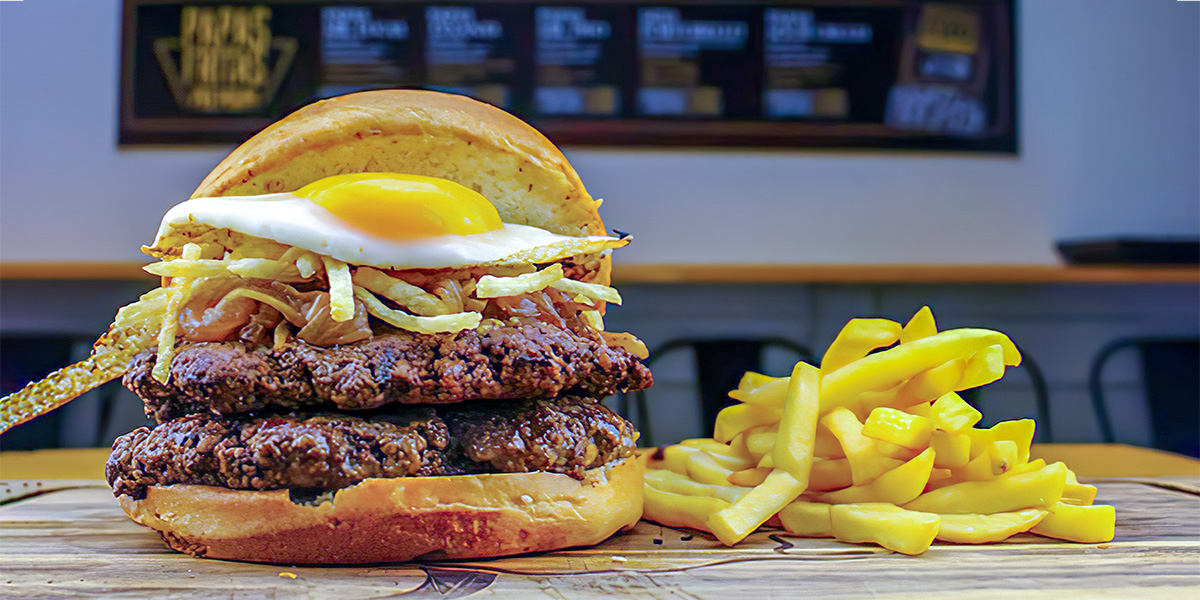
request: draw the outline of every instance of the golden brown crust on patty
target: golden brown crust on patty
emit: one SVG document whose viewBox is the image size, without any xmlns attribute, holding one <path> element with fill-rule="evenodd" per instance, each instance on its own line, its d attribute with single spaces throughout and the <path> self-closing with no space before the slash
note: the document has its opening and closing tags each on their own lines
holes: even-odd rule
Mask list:
<svg viewBox="0 0 1200 600">
<path fill-rule="evenodd" d="M 537 473 L 386 479 L 372 479 L 338 491 L 332 501 L 311 507 L 290 501 L 286 490 L 263 492 L 233 491 L 214 487 L 180 485 L 150 488 L 144 501 L 121 497 L 122 507 L 134 521 L 158 530 L 172 548 L 202 557 L 288 564 L 394 562 L 419 558 L 471 558 L 501 556 L 600 543 L 619 530 L 632 527 L 642 515 L 642 462 L 628 459 L 587 472 L 583 481 L 559 474 Z"/>
</svg>

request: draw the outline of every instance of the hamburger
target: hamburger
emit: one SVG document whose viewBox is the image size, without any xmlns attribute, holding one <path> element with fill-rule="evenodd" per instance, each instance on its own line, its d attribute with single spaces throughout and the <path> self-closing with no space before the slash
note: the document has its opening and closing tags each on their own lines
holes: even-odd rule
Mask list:
<svg viewBox="0 0 1200 600">
<path fill-rule="evenodd" d="M 636 523 L 642 512 L 642 466 L 633 456 L 637 430 L 599 401 L 608 394 L 651 386 L 644 345 L 633 336 L 604 330 L 605 307 L 622 300 L 609 281 L 611 251 L 630 242 L 627 235 L 609 235 L 592 199 L 561 152 L 535 129 L 501 110 L 460 96 L 432 92 L 388 90 L 347 95 L 306 106 L 250 138 L 216 167 L 188 200 L 169 210 L 146 253 L 161 260 L 146 267 L 163 285 L 122 310 L 87 360 L 56 372 L 0 402 L 0 427 L 7 429 L 116 377 L 141 398 L 156 426 L 140 428 L 115 440 L 105 474 L 128 517 L 159 532 L 170 548 L 202 557 L 280 563 L 346 563 L 491 557 L 595 544 Z"/>
</svg>

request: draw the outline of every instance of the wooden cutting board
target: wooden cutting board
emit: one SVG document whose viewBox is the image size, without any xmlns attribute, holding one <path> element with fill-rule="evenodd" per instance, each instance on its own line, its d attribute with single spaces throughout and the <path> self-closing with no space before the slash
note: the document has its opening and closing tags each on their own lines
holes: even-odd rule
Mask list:
<svg viewBox="0 0 1200 600">
<path fill-rule="evenodd" d="M 779 530 L 761 530 L 736 547 L 726 548 L 704 533 L 666 528 L 644 521 L 633 530 L 596 547 L 485 561 L 336 567 L 279 566 L 196 559 L 169 551 L 155 533 L 127 520 L 102 481 L 0 481 L 0 597 L 58 597 L 101 594 L 107 598 L 459 598 L 474 594 L 537 598 L 632 596 L 651 598 L 754 598 L 795 597 L 899 599 L 1020 597 L 1024 599 L 1085 597 L 1200 598 L 1200 477 L 1098 479 L 1098 502 L 1117 506 L 1117 539 L 1101 545 L 1068 544 L 1031 535 L 1020 535 L 1005 543 L 979 546 L 937 544 L 919 558 L 898 555 L 873 546 L 794 538 Z"/>
</svg>

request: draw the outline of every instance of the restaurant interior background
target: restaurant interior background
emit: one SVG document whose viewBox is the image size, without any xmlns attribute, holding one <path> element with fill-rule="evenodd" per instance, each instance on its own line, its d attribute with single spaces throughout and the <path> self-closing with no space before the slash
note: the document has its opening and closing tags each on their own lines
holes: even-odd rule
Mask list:
<svg viewBox="0 0 1200 600">
<path fill-rule="evenodd" d="M 609 329 L 633 331 L 654 350 L 673 340 L 781 338 L 820 352 L 849 317 L 878 316 L 904 320 L 924 304 L 932 307 L 941 327 L 976 326 L 1003 330 L 1032 358 L 1044 380 L 1049 413 L 1039 420 L 1038 441 L 1083 442 L 1104 440 L 1087 382 L 1093 366 L 1112 342 L 1136 336 L 1190 340 L 1165 368 L 1180 381 L 1167 391 L 1166 420 L 1185 423 L 1195 445 L 1200 301 L 1195 265 L 1167 268 L 1131 265 L 1096 276 L 1065 268 L 1055 244 L 1070 240 L 1129 238 L 1192 240 L 1200 233 L 1200 3 L 1165 0 L 1022 0 L 1015 5 L 1016 153 L 924 149 L 594 145 L 577 139 L 563 149 L 594 196 L 605 198 L 602 214 L 608 227 L 632 232 L 636 241 L 616 255 L 615 281 L 627 302 L 607 316 Z M 0 5 L 0 357 L 4 394 L 84 353 L 120 307 L 157 283 L 132 268 L 166 208 L 186 198 L 232 144 L 118 144 L 122 15 L 120 0 L 28 0 Z M 59 446 L 103 446 L 144 419 L 139 400 L 115 383 L 0 438 L 4 450 Z M 1117 442 L 1154 446 L 1150 385 L 1160 381 L 1135 345 L 1114 351 L 1100 376 Z M 654 362 L 655 385 L 645 396 L 655 443 L 668 443 L 703 432 L 694 355 L 681 350 Z M 974 398 L 993 422 L 1037 413 L 1038 377 L 1025 365 Z M 787 350 L 772 349 L 764 355 L 763 369 L 782 375 L 796 358 Z"/>
</svg>

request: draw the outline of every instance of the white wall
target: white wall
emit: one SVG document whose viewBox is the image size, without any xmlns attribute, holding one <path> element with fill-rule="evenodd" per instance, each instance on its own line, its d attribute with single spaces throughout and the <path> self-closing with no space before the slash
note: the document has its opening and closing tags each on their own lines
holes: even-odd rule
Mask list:
<svg viewBox="0 0 1200 600">
<path fill-rule="evenodd" d="M 1200 216 L 1200 4 L 1158 0 L 1024 0 L 1019 7 L 1021 153 L 1018 157 L 887 152 L 755 151 L 627 151 L 572 149 L 567 152 L 594 195 L 608 198 L 603 213 L 610 226 L 634 232 L 637 242 L 618 255 L 623 262 L 958 263 L 1052 263 L 1055 238 L 1103 235 L 1198 235 Z M 138 245 L 148 241 L 162 212 L 189 192 L 228 149 L 118 150 L 116 146 L 119 0 L 32 0 L 0 5 L 0 261 L 102 261 L 139 260 Z"/>
</svg>

